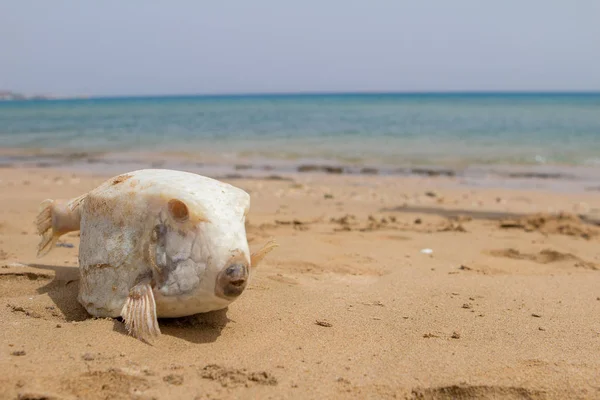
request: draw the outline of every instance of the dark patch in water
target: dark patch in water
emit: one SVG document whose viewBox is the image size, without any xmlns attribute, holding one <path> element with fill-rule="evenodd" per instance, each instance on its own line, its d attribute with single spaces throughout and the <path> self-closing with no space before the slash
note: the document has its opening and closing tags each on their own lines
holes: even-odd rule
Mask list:
<svg viewBox="0 0 600 400">
<path fill-rule="evenodd" d="M 298 166 L 297 171 L 302 173 L 307 172 L 323 172 L 333 174 L 340 174 L 344 173 L 344 168 L 339 166 L 316 165 L 310 164 L 302 165 Z"/>
<path fill-rule="evenodd" d="M 376 168 L 369 167 L 365 167 L 360 170 L 361 175 L 362 174 L 373 175 L 377 175 L 379 172 L 380 171 Z"/>
<path fill-rule="evenodd" d="M 452 177 L 456 176 L 456 171 L 449 169 L 422 168 L 410 168 L 410 173 L 414 175 L 421 175 L 433 177 L 436 176 L 445 176 Z"/>
<path fill-rule="evenodd" d="M 555 173 L 533 172 L 516 172 L 514 173 L 510 173 L 506 175 L 510 178 L 525 179 L 573 179 L 576 178 L 572 175 L 560 173 Z"/>
</svg>

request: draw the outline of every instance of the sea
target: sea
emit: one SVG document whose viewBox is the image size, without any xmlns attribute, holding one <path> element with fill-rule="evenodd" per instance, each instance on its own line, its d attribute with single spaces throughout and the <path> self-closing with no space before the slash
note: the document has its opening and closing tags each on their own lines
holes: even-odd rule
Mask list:
<svg viewBox="0 0 600 400">
<path fill-rule="evenodd" d="M 0 102 L 0 166 L 54 166 L 106 171 L 147 165 L 202 169 L 225 174 L 283 174 L 295 172 L 358 174 L 447 176 L 474 182 L 482 182 L 491 177 L 507 179 L 526 185 L 532 179 L 579 182 L 586 188 L 600 185 L 600 93 L 362 93 L 358 94 L 295 94 L 131 97 L 10 101 Z"/>
</svg>

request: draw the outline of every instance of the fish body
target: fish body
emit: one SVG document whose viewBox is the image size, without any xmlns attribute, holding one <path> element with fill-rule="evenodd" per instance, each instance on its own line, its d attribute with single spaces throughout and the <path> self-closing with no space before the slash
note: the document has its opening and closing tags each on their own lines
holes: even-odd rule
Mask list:
<svg viewBox="0 0 600 400">
<path fill-rule="evenodd" d="M 159 169 L 144 169 L 113 177 L 88 193 L 66 202 L 43 201 L 37 221 L 38 230 L 42 237 L 38 251 L 40 256 L 51 250 L 59 237 L 69 231 L 80 230 L 79 260 L 80 280 L 78 300 L 91 315 L 102 317 L 123 317 L 130 332 L 141 339 L 160 334 L 157 317 L 179 317 L 226 308 L 232 302 L 238 298 L 248 283 L 252 266 L 275 246 L 271 242 L 255 255 L 250 254 L 245 228 L 245 221 L 250 205 L 250 196 L 243 190 L 223 182 L 188 172 Z"/>
</svg>

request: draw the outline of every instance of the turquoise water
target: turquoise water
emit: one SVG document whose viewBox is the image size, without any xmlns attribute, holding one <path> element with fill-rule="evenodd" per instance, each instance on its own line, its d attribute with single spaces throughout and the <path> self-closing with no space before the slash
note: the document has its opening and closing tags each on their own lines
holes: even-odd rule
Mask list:
<svg viewBox="0 0 600 400">
<path fill-rule="evenodd" d="M 125 98 L 7 102 L 0 102 L 0 147 L 29 154 L 38 153 L 59 154 L 82 153 L 178 153 L 197 161 L 230 162 L 326 162 L 350 165 L 371 165 L 403 166 L 428 165 L 458 167 L 478 165 L 600 165 L 600 93 L 580 94 L 485 94 L 375 94 L 226 96 Z"/>
</svg>

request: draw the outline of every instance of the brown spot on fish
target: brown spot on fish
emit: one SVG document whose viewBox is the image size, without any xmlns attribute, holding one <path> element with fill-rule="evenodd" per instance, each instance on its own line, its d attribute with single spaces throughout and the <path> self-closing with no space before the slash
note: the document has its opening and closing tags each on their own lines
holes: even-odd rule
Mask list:
<svg viewBox="0 0 600 400">
<path fill-rule="evenodd" d="M 130 176 L 132 175 L 125 174 L 124 175 L 120 175 L 113 179 L 112 184 L 113 185 L 115 185 L 123 182 L 132 177 Z"/>
<path fill-rule="evenodd" d="M 160 195 L 160 200 L 164 201 L 167 205 L 167 209 L 172 218 L 179 223 L 185 223 L 187 227 L 203 222 L 210 222 L 208 218 L 204 215 L 203 210 L 197 207 L 190 209 L 187 206 L 184 202 L 178 199 L 174 199 L 166 196 L 167 195 Z M 185 217 L 187 211 L 187 219 Z"/>
<path fill-rule="evenodd" d="M 171 215 L 175 220 L 179 222 L 183 222 L 189 219 L 189 212 L 187 207 L 181 200 L 173 199 L 168 202 L 168 208 Z"/>
</svg>

